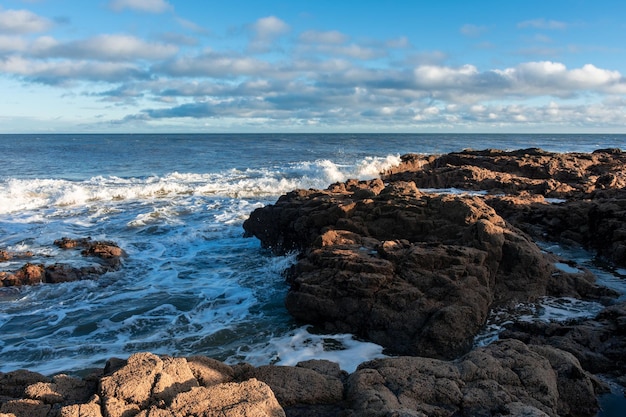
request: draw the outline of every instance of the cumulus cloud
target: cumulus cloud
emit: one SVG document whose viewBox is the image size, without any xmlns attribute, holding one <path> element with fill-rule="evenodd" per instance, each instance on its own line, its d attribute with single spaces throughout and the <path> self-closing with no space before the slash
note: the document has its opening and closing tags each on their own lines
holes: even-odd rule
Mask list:
<svg viewBox="0 0 626 417">
<path fill-rule="evenodd" d="M 53 26 L 53 22 L 48 19 L 37 15 L 27 10 L 3 10 L 0 6 L 0 33 L 17 34 L 22 34 L 42 32 L 47 30 Z"/>
<path fill-rule="evenodd" d="M 23 51 L 27 48 L 29 44 L 26 40 L 21 37 L 17 36 L 12 36 L 0 35 L 0 52 L 10 52 Z"/>
<path fill-rule="evenodd" d="M 543 124 L 564 125 L 573 121 L 590 124 L 615 124 L 626 117 L 623 103 L 605 98 L 626 95 L 626 80 L 620 72 L 590 64 L 570 68 L 557 60 L 533 60 L 483 69 L 478 64 L 450 65 L 452 60 L 445 52 L 417 50 L 405 36 L 392 39 L 353 39 L 339 31 L 309 30 L 289 36 L 293 28 L 276 16 L 264 17 L 244 27 L 245 31 L 237 33 L 249 44 L 230 49 L 238 43 L 228 39 L 229 47 L 221 47 L 224 38 L 210 37 L 211 47 L 201 46 L 208 31 L 194 23 L 171 15 L 167 17 L 177 24 L 171 31 L 153 35 L 158 42 L 127 34 L 102 34 L 68 40 L 39 32 L 52 28 L 52 23 L 33 14 L 19 13 L 12 18 L 13 26 L 7 24 L 8 10 L 0 10 L 0 73 L 25 81 L 68 87 L 78 84 L 86 90 L 85 95 L 109 103 L 132 105 L 137 109 L 120 123 L 139 121 L 143 123 L 165 119 L 220 119 L 251 121 L 275 121 L 289 126 L 310 121 L 336 126 L 353 124 L 393 126 L 505 126 Z M 173 9 L 166 1 L 117 0 L 108 3 L 117 10 L 129 9 L 157 13 Z M 564 29 L 565 23 L 539 19 L 519 23 L 520 28 Z M 488 28 L 469 24 L 459 28 L 465 36 L 480 36 Z"/>
<path fill-rule="evenodd" d="M 274 16 L 270 16 L 258 19 L 255 23 L 250 26 L 252 35 L 252 38 L 249 47 L 250 50 L 254 52 L 266 52 L 272 49 L 275 41 L 280 37 L 289 32 L 291 28 L 286 22 Z"/>
<path fill-rule="evenodd" d="M 119 61 L 141 59 L 163 59 L 173 55 L 179 50 L 175 45 L 152 42 L 148 42 L 130 35 L 114 34 L 104 34 L 82 40 L 60 43 L 49 37 L 40 39 L 32 48 L 33 54 L 44 57 L 57 57 L 114 61 Z"/>
<path fill-rule="evenodd" d="M 81 61 L 53 61 L 47 62 L 27 59 L 17 56 L 12 56 L 0 61 L 0 71 L 7 73 L 26 77 L 35 81 L 53 85 L 70 83 L 76 81 L 118 82 L 129 79 L 146 77 L 148 75 L 138 67 L 124 63 Z"/>
<path fill-rule="evenodd" d="M 157 14 L 172 10 L 174 8 L 167 1 L 163 0 L 112 0 L 108 3 L 110 8 L 116 11 L 121 11 L 125 9 L 129 9 L 149 13 L 153 13 Z"/>
</svg>

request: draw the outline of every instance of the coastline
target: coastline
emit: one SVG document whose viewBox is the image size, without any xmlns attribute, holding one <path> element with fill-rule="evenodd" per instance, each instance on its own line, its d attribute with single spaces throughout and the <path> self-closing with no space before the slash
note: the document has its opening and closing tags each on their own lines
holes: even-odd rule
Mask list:
<svg viewBox="0 0 626 417">
<path fill-rule="evenodd" d="M 284 369 L 242 367 L 233 370 L 232 379 L 218 383 L 242 383 L 253 380 L 263 381 L 265 369 L 267 383 L 288 415 L 339 415 L 352 412 L 361 415 L 377 415 L 411 408 L 413 415 L 455 412 L 468 415 L 483 410 L 507 409 L 509 414 L 594 415 L 597 410 L 596 396 L 607 392 L 607 384 L 593 375 L 589 368 L 607 370 L 606 362 L 613 364 L 614 378 L 624 384 L 624 364 L 614 361 L 624 353 L 624 304 L 614 302 L 620 295 L 596 287 L 587 273 L 570 273 L 552 268 L 560 260 L 547 257 L 531 244 L 538 238 L 588 247 L 618 267 L 626 266 L 624 236 L 624 155 L 616 149 L 576 155 L 571 158 L 532 149 L 511 152 L 493 151 L 469 151 L 437 156 L 404 155 L 403 165 L 383 174 L 383 180 L 355 181 L 332 185 L 326 190 L 299 190 L 282 197 L 275 205 L 262 208 L 248 221 L 247 233 L 257 236 L 267 247 L 278 252 L 299 248 L 303 254 L 290 273 L 292 306 L 299 306 L 318 293 L 297 292 L 314 284 L 309 279 L 327 268 L 329 277 L 343 270 L 358 276 L 359 281 L 345 281 L 345 289 L 359 301 L 369 285 L 378 296 L 389 282 L 387 261 L 416 267 L 406 259 L 430 259 L 431 266 L 445 258 L 447 270 L 454 272 L 460 264 L 477 279 L 460 290 L 465 297 L 477 282 L 485 282 L 495 292 L 475 294 L 484 301 L 472 325 L 463 325 L 462 340 L 450 338 L 427 346 L 419 345 L 415 348 L 434 353 L 431 360 L 420 356 L 375 360 L 348 376 L 324 361 L 290 368 L 290 379 L 275 376 Z M 532 300 L 546 293 L 592 298 L 608 306 L 594 323 L 605 320 L 604 327 L 614 326 L 616 352 L 601 352 L 605 359 L 589 363 L 582 360 L 599 354 L 588 346 L 573 347 L 565 344 L 561 334 L 595 326 L 585 322 L 545 329 L 530 326 L 509 330 L 509 339 L 475 350 L 466 344 L 477 331 L 476 323 L 483 325 L 490 307 L 526 299 Z M 408 223 L 395 224 L 388 219 L 415 222 L 421 219 L 395 212 L 373 228 L 375 222 L 357 221 L 375 213 L 379 220 L 384 209 L 374 203 L 384 201 L 384 207 L 417 207 L 424 203 L 435 207 L 425 219 L 436 227 L 424 230 L 430 237 L 437 229 L 466 236 L 478 231 L 489 239 L 456 241 L 447 232 L 425 245 L 413 236 L 405 236 Z M 380 342 L 383 323 L 372 331 L 359 329 L 363 322 L 340 321 L 337 316 L 354 317 L 354 312 L 339 311 L 333 316 L 311 308 L 332 302 L 315 297 L 297 316 L 326 326 L 326 330 L 355 330 Z M 301 380 L 301 368 L 320 375 L 325 382 L 317 388 L 308 387 L 309 395 L 325 393 L 324 383 L 343 395 L 305 400 L 302 393 L 287 401 L 277 381 Z M 501 235 L 510 246 L 532 255 L 502 269 L 521 279 L 503 291 L 500 285 L 490 285 L 501 266 L 492 264 Z M 165 409 L 195 384 L 172 380 L 169 385 L 183 390 L 134 402 L 124 397 L 125 410 L 150 415 L 148 410 Z M 29 405 L 50 406 L 48 412 L 74 406 L 61 394 L 54 400 L 27 392 L 28 385 L 23 388 Z M 437 196 L 419 191 L 424 188 L 452 188 L 468 190 L 489 190 L 486 195 Z M 461 317 L 455 313 L 429 325 L 431 338 L 439 339 L 441 325 Z M 529 287 L 527 268 L 536 273 L 548 267 L 544 282 Z M 516 366 L 529 370 L 525 375 L 517 373 L 523 385 L 509 384 L 505 376 Z M 407 382 L 407 377 L 380 369 L 409 367 L 416 381 Z M 488 375 L 478 375 L 471 364 L 480 361 L 493 363 Z M 88 403 L 107 408 L 101 377 L 95 385 L 100 400 Z M 121 367 L 108 366 L 102 373 L 108 378 L 129 364 L 118 363 Z M 170 371 L 155 372 L 150 387 L 166 377 Z M 23 401 L 16 397 L 3 403 L 0 412 Z M 415 392 L 433 385 L 442 389 L 423 396 Z M 201 382 L 200 371 L 191 372 L 199 387 L 216 385 Z M 440 213 L 452 213 L 452 223 L 441 223 Z M 414 355 L 415 351 L 388 346 L 397 353 Z M 376 410 L 368 394 L 383 399 Z M 582 406 L 571 410 L 575 398 L 585 398 Z M 454 245 L 458 256 L 452 257 L 448 246 L 441 252 L 442 245 Z M 358 204 L 371 209 L 352 216 Z M 37 381 L 52 391 L 54 380 Z M 495 361 L 505 355 L 517 366 Z M 460 299 L 457 294 L 453 299 L 437 299 L 438 304 Z M 458 327 L 450 326 L 450 336 L 458 335 Z M 270 406 L 272 415 L 281 415 L 274 404 Z M 396 338 L 403 328 L 395 328 L 391 338 Z M 331 281 L 331 287 L 317 287 L 326 292 L 338 283 Z M 337 299 L 346 306 L 345 293 Z M 557 203 L 546 202 L 546 198 L 558 199 Z M 532 393 L 531 386 L 543 387 Z M 559 333 L 558 341 L 549 337 Z M 589 334 L 590 345 L 596 336 Z"/>
</svg>

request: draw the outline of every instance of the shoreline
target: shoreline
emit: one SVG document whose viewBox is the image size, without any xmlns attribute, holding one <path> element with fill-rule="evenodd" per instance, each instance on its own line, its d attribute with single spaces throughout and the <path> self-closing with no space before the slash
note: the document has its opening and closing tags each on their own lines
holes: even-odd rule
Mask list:
<svg viewBox="0 0 626 417">
<path fill-rule="evenodd" d="M 296 265 L 287 272 L 291 288 L 287 303 L 293 315 L 329 330 L 348 331 L 378 342 L 397 354 L 413 356 L 374 360 L 349 376 L 326 362 L 316 361 L 299 366 L 282 369 L 239 366 L 225 385 L 265 380 L 275 398 L 288 415 L 379 415 L 408 408 L 416 412 L 445 414 L 453 409 L 462 414 L 501 408 L 514 415 L 528 412 L 551 415 L 594 415 L 598 408 L 596 398 L 609 388 L 591 372 L 612 365 L 615 379 L 624 386 L 624 363 L 618 362 L 625 349 L 626 304 L 615 304 L 616 293 L 597 287 L 588 273 L 558 271 L 552 266 L 561 260 L 534 247 L 534 241 L 547 236 L 565 244 L 586 246 L 618 267 L 626 267 L 626 248 L 622 231 L 626 229 L 626 178 L 622 169 L 626 160 L 622 152 L 614 149 L 585 154 L 555 154 L 535 149 L 506 152 L 496 150 L 459 152 L 442 155 L 404 155 L 402 165 L 383 174 L 383 180 L 357 181 L 333 184 L 326 190 L 298 190 L 281 197 L 276 204 L 255 211 L 247 222 L 246 232 L 277 253 L 298 249 L 302 252 Z M 596 319 L 579 323 L 508 329 L 509 338 L 484 348 L 468 349 L 467 340 L 483 323 L 490 308 L 520 300 L 533 300 L 544 293 L 598 300 L 608 307 Z M 115 361 L 120 367 L 108 365 L 89 393 L 100 400 L 84 403 L 114 415 L 107 407 L 109 397 L 124 402 L 125 412 L 166 410 L 181 396 L 199 387 L 213 387 L 191 370 L 197 385 L 176 381 L 161 358 L 149 356 L 151 363 L 163 362 L 148 383 L 152 394 L 157 380 L 173 378 L 170 385 L 184 390 L 136 401 L 103 391 L 103 380 L 126 368 L 130 363 Z M 1 403 L 0 414 L 10 405 L 50 406 L 46 414 L 69 406 L 75 413 L 77 404 L 68 404 L 67 393 L 51 399 L 55 379 L 39 381 L 48 394 L 34 394 L 25 386 L 22 396 Z M 412 289 L 406 282 L 427 279 L 428 287 L 459 291 L 449 299 L 433 293 L 423 316 L 440 317 L 434 323 L 416 316 L 402 316 L 415 300 L 403 296 L 409 291 L 422 298 L 425 288 Z M 604 359 L 593 358 L 599 354 L 573 337 L 585 330 L 590 346 L 600 337 L 592 328 L 613 329 L 617 350 L 600 352 Z M 298 381 L 302 375 L 326 381 L 288 398 L 280 381 Z M 425 188 L 490 189 L 486 195 L 437 196 L 419 191 Z M 522 377 L 524 389 L 505 378 L 513 368 L 496 359 L 506 357 L 529 372 Z M 418 342 L 405 338 L 398 341 L 410 318 L 424 321 Z M 337 391 L 341 385 L 341 396 L 302 400 L 307 395 L 320 395 L 327 389 Z M 410 271 L 427 268 L 446 273 L 407 278 Z M 441 383 L 442 390 L 423 395 L 414 390 Z M 478 363 L 490 363 L 485 375 L 472 367 Z M 363 328 L 375 313 L 379 323 L 373 328 Z M 586 399 L 578 409 L 569 409 L 578 397 Z M 374 397 L 381 399 L 375 410 L 368 413 Z M 336 298 L 320 298 L 320 294 L 335 291 Z M 357 304 L 352 310 L 342 310 L 351 299 Z M 346 274 L 343 282 L 325 278 Z M 412 369 L 410 383 L 401 370 Z M 93 379 L 72 380 L 71 387 Z M 399 276 L 403 281 L 401 288 L 392 286 Z M 457 313 L 449 308 L 450 304 L 462 307 Z M 543 280 L 527 280 L 534 275 L 544 276 Z M 572 334 L 569 346 L 562 334 Z M 382 335 L 394 323 L 401 325 Z M 164 360 L 183 366 L 178 359 Z M 413 354 L 425 351 L 430 358 Z M 280 415 L 274 403 L 271 413 Z M 368 314 L 359 309 L 366 303 Z M 467 286 L 455 286 L 465 279 Z M 395 346 L 384 340 L 395 339 Z M 537 384 L 537 393 L 529 387 Z M 553 203 L 546 198 L 560 199 Z"/>
</svg>

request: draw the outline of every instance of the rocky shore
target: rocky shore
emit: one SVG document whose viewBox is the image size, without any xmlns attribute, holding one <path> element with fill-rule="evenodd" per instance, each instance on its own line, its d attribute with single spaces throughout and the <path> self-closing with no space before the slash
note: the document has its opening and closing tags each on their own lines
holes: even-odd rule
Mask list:
<svg viewBox="0 0 626 417">
<path fill-rule="evenodd" d="M 277 254 L 298 251 L 297 263 L 285 273 L 290 288 L 285 305 L 294 318 L 328 332 L 348 332 L 383 346 L 392 357 L 366 362 L 350 375 L 328 361 L 306 361 L 294 367 L 229 365 L 204 357 L 173 358 L 138 352 L 127 360 L 111 359 L 104 368 L 82 378 L 61 375 L 49 377 L 21 370 L 0 375 L 0 417 L 9 416 L 443 416 L 594 416 L 599 410 L 598 396 L 608 392 L 607 380 L 626 386 L 626 304 L 621 293 L 597 284 L 592 273 L 539 247 L 538 241 L 580 246 L 597 254 L 598 260 L 616 268 L 626 267 L 626 154 L 615 148 L 584 154 L 554 154 L 536 148 L 508 152 L 496 150 L 466 151 L 444 155 L 403 155 L 401 165 L 381 174 L 379 179 L 331 184 L 326 190 L 296 190 L 284 195 L 274 204 L 255 210 L 243 225 L 246 232 Z M 601 302 L 606 308 L 594 319 L 563 323 L 516 323 L 507 328 L 496 343 L 475 348 L 473 342 L 493 309 L 536 301 L 545 296 L 570 297 Z M 464 190 L 445 194 L 432 188 Z"/>
</svg>

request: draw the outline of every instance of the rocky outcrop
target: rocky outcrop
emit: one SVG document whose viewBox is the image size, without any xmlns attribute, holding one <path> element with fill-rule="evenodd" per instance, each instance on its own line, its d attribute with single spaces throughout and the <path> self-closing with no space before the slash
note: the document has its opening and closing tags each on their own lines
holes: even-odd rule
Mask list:
<svg viewBox="0 0 626 417">
<path fill-rule="evenodd" d="M 506 220 L 537 238 L 582 245 L 610 261 L 622 266 L 626 265 L 626 172 L 623 168 L 626 164 L 626 154 L 619 149 L 603 149 L 588 153 L 552 153 L 537 149 L 525 149 L 508 152 L 499 150 L 466 151 L 437 156 L 410 154 L 402 156 L 402 163 L 383 174 L 384 181 L 410 181 L 420 188 L 452 188 L 487 191 L 490 195 L 485 199 Z M 563 199 L 562 203 L 552 204 L 543 197 Z"/>
<path fill-rule="evenodd" d="M 77 267 L 62 263 L 57 263 L 46 265 L 42 263 L 27 263 L 15 271 L 0 271 L 0 287 L 4 287 L 66 282 L 95 278 L 103 274 L 120 268 L 125 253 L 116 243 L 105 241 L 93 241 L 89 238 L 79 239 L 63 238 L 54 242 L 55 245 L 64 250 L 76 250 L 81 249 L 81 255 L 92 260 L 92 265 Z M 14 253 L 4 250 L 0 250 L 0 259 L 5 261 L 28 258 L 36 256 L 31 252 L 21 253 Z"/>
<path fill-rule="evenodd" d="M 234 370 L 229 366 L 209 358 L 199 357 L 184 358 L 162 357 L 148 353 L 133 354 L 128 360 L 111 359 L 101 374 L 82 379 L 61 375 L 50 378 L 23 371 L 0 374 L 0 416 L 30 417 L 34 416 L 49 417 L 147 417 L 151 416 L 252 417 L 280 417 L 286 415 L 268 385 L 254 378 L 234 382 Z"/>
<path fill-rule="evenodd" d="M 534 322 L 518 322 L 507 326 L 501 337 L 518 339 L 530 345 L 551 346 L 568 352 L 575 356 L 584 368 L 592 373 L 608 375 L 619 380 L 626 387 L 626 303 L 622 302 L 608 307 L 599 313 L 595 318 L 578 323 Z"/>
<path fill-rule="evenodd" d="M 318 360 L 303 362 L 294 367 L 264 366 L 256 368 L 246 364 L 232 366 L 204 357 L 176 358 L 145 353 L 134 354 L 127 360 L 111 359 L 101 373 L 83 379 L 61 375 L 49 378 L 22 370 L 0 375 L 0 415 L 20 417 L 60 417 L 201 416 L 211 417 L 316 416 L 473 416 L 480 415 L 593 416 L 598 410 L 596 395 L 606 389 L 602 383 L 584 370 L 571 354 L 549 346 L 528 346 L 518 340 L 508 340 L 478 349 L 455 361 L 447 361 L 418 357 L 400 357 L 376 360 L 362 364 L 353 374 L 347 375 L 334 363 Z"/>
<path fill-rule="evenodd" d="M 393 353 L 451 359 L 467 352 L 493 305 L 521 301 L 531 301 L 545 294 L 582 296 L 600 298 L 616 294 L 593 285 L 593 276 L 581 274 L 567 274 L 554 268 L 554 259 L 539 249 L 529 236 L 507 222 L 479 196 L 441 195 L 420 192 L 413 182 L 395 181 L 385 184 L 379 180 L 333 184 L 326 190 L 298 190 L 284 195 L 273 205 L 255 210 L 244 224 L 246 232 L 259 238 L 263 245 L 279 253 L 296 249 L 303 251 L 297 262 L 287 273 L 290 290 L 286 298 L 287 309 L 295 318 L 317 325 L 330 332 L 350 332 L 382 345 Z"/>
<path fill-rule="evenodd" d="M 382 176 L 385 181 L 412 181 L 420 188 L 448 188 L 452 187 L 467 190 L 485 190 L 493 194 L 518 194 L 523 191 L 555 198 L 583 198 L 595 192 L 610 189 L 618 189 L 626 187 L 626 174 L 623 170 L 626 160 L 626 154 L 619 149 L 602 149 L 589 153 L 554 153 L 535 148 L 507 151 L 489 149 L 480 151 L 468 150 L 441 155 L 429 155 L 409 154 L 402 156 L 402 164 L 387 171 Z"/>
<path fill-rule="evenodd" d="M 626 266 L 626 189 L 613 189 L 615 190 L 593 193 L 592 198 L 580 199 L 571 199 L 556 203 L 550 203 L 541 196 L 534 196 L 523 193 L 517 196 L 490 196 L 486 198 L 486 202 L 505 218 L 518 227 L 536 238 L 558 242 L 572 246 L 581 246 L 597 253 L 599 257 L 615 265 Z"/>
</svg>

